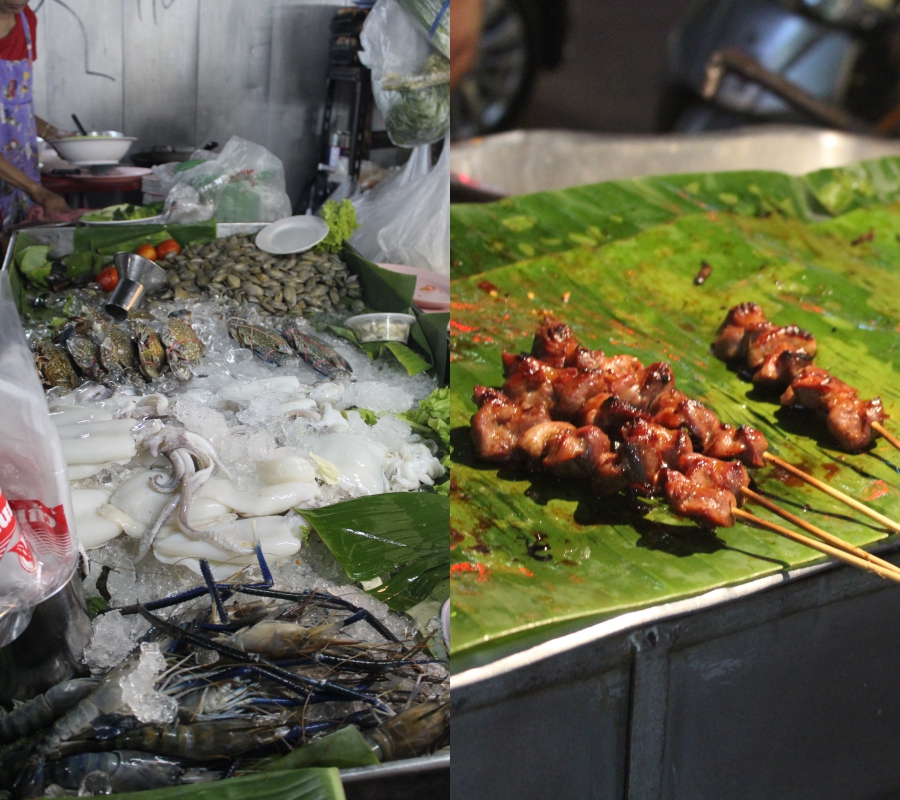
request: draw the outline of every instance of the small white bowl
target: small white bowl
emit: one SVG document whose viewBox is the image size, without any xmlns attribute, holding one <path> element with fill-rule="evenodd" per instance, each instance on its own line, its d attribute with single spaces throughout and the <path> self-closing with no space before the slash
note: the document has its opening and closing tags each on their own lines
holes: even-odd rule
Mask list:
<svg viewBox="0 0 900 800">
<path fill-rule="evenodd" d="M 330 229 L 327 223 L 320 217 L 312 215 L 301 215 L 285 218 L 269 224 L 259 232 L 255 240 L 256 246 L 263 251 L 276 255 L 285 255 L 303 252 L 310 249 L 321 242 L 328 234 Z"/>
<path fill-rule="evenodd" d="M 416 320 L 414 316 L 400 313 L 372 313 L 354 316 L 346 320 L 345 324 L 353 331 L 360 343 L 391 341 L 406 343 L 412 326 Z"/>
<path fill-rule="evenodd" d="M 136 138 L 132 137 L 99 135 L 97 136 L 78 136 L 55 140 L 49 142 L 63 159 L 77 166 L 108 165 L 117 165 L 127 153 Z"/>
</svg>

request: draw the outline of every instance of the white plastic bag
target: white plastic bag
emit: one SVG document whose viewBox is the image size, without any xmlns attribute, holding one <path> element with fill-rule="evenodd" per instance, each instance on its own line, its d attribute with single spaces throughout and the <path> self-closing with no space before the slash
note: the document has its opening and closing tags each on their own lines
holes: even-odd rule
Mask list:
<svg viewBox="0 0 900 800">
<path fill-rule="evenodd" d="M 371 69 L 373 94 L 377 105 L 384 118 L 388 134 L 395 146 L 412 147 L 437 141 L 445 136 L 450 126 L 449 61 L 432 47 L 396 0 L 378 0 L 366 20 L 360 38 L 363 49 L 360 54 L 360 61 Z"/>
<path fill-rule="evenodd" d="M 17 637 L 28 623 L 34 607 L 64 586 L 72 576 L 77 562 L 77 545 L 72 523 L 74 519 L 67 470 L 55 426 L 51 422 L 46 399 L 35 369 L 33 358 L 14 304 L 7 273 L 0 273 L 0 646 L 4 646 Z"/>
<path fill-rule="evenodd" d="M 418 267 L 449 275 L 450 267 L 449 193 L 450 189 L 449 166 L 449 141 L 445 139 L 443 151 L 437 163 L 431 168 L 431 146 L 417 147 L 403 170 L 380 183 L 367 193 L 353 199 L 360 227 L 351 239 L 351 243 L 365 257 L 375 262 L 399 264 Z"/>
<path fill-rule="evenodd" d="M 290 216 L 292 212 L 291 202 L 286 192 L 284 168 L 281 160 L 262 146 L 235 136 L 230 139 L 219 155 L 202 163 L 175 169 L 176 182 L 166 199 L 165 209 L 167 222 L 183 222 L 207 219 L 214 215 L 218 222 L 271 222 Z M 183 188 L 187 186 L 197 193 L 197 199 Z M 206 217 L 210 208 L 213 213 Z"/>
</svg>

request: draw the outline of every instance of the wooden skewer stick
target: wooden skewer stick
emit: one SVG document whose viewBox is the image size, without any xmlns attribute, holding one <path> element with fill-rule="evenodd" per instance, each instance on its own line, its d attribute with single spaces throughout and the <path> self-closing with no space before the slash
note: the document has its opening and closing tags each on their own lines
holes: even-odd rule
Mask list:
<svg viewBox="0 0 900 800">
<path fill-rule="evenodd" d="M 777 466 L 793 475 L 872 519 L 893 532 L 900 533 L 900 524 L 892 520 L 825 483 L 813 477 L 787 462 L 768 453 L 764 453 L 763 457 L 772 464 Z"/>
<path fill-rule="evenodd" d="M 822 529 L 782 508 L 770 500 L 747 488 L 741 491 L 745 497 L 787 520 L 798 527 L 805 530 L 820 539 L 843 550 L 867 561 L 893 571 L 900 575 L 900 567 L 876 556 Z"/>
<path fill-rule="evenodd" d="M 752 524 L 780 535 L 856 567 L 875 573 L 882 577 L 900 583 L 900 575 L 895 571 L 886 569 L 828 544 L 810 538 L 779 525 L 768 521 L 742 509 L 735 508 L 732 513 L 736 518 L 744 520 Z"/>
<path fill-rule="evenodd" d="M 876 422 L 872 422 L 871 427 L 882 436 L 894 447 L 900 451 L 900 440 L 890 432 L 880 423 Z"/>
</svg>

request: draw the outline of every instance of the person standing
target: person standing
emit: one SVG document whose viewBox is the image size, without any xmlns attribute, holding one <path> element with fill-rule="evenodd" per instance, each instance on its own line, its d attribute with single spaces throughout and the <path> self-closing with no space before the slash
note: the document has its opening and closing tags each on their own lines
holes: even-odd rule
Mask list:
<svg viewBox="0 0 900 800">
<path fill-rule="evenodd" d="M 40 183 L 37 136 L 50 139 L 71 135 L 54 127 L 35 115 L 33 99 L 33 63 L 36 58 L 36 39 L 37 19 L 26 0 L 0 0 L 0 228 L 5 229 L 26 220 L 35 204 L 42 206 L 47 218 L 62 217 L 71 211 L 64 198 L 42 187 Z"/>
</svg>

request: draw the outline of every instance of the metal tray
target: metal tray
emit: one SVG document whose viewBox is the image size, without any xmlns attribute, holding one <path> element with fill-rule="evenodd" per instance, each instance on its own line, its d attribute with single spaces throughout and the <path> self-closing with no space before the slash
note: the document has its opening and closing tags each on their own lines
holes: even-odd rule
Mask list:
<svg viewBox="0 0 900 800">
<path fill-rule="evenodd" d="M 483 199 L 557 189 L 612 180 L 681 173 L 746 170 L 766 170 L 798 175 L 825 168 L 847 165 L 856 161 L 900 154 L 900 141 L 862 136 L 808 127 L 767 125 L 713 133 L 622 136 L 547 130 L 514 131 L 464 142 L 451 148 L 450 161 L 451 176 L 455 190 L 488 193 Z"/>
</svg>

